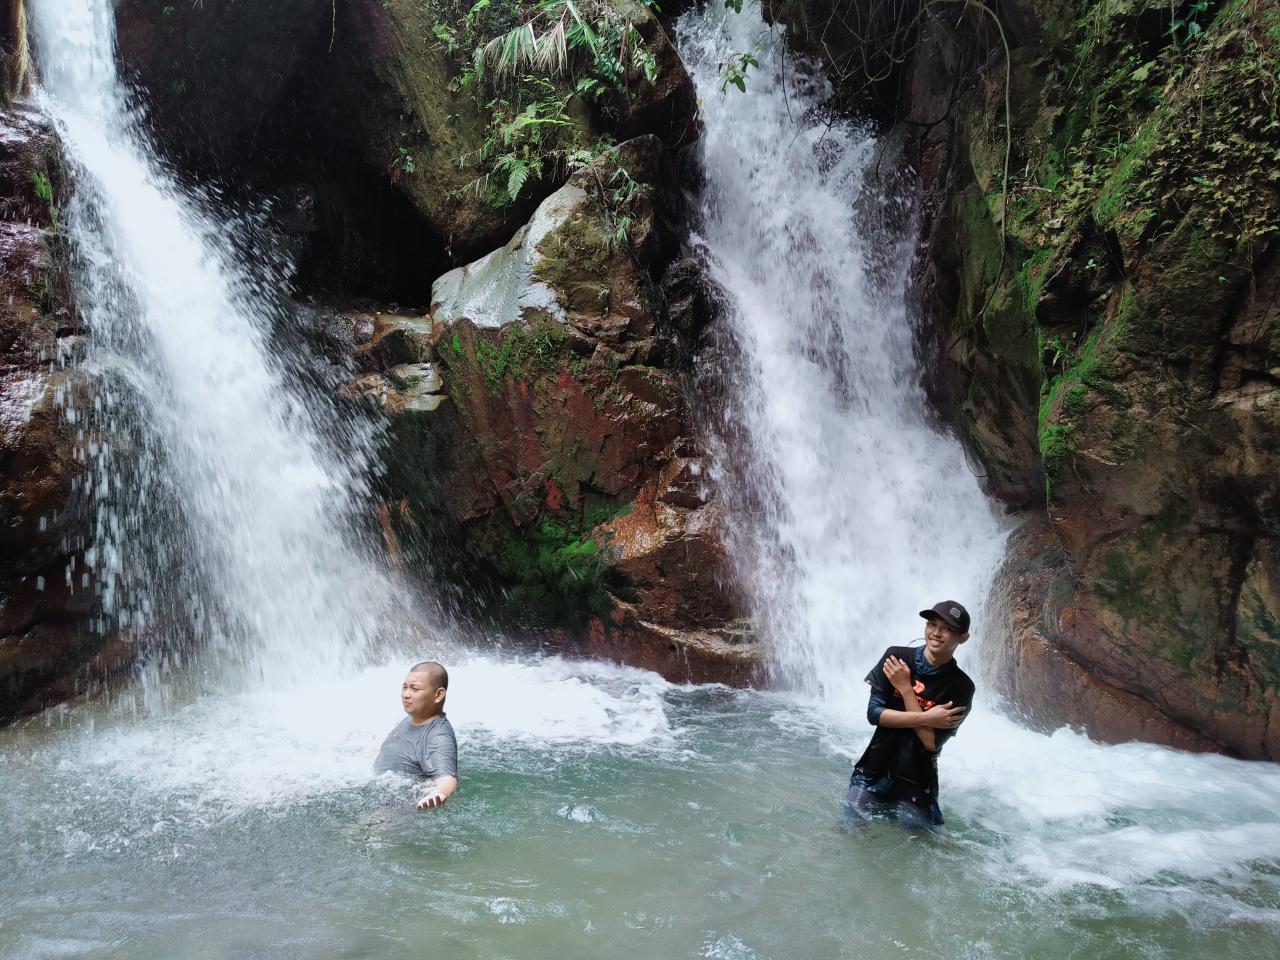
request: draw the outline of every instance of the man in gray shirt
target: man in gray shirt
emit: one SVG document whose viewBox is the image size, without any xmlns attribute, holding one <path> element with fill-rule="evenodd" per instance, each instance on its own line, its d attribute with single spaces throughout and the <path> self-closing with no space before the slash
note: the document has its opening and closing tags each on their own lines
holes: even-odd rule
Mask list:
<svg viewBox="0 0 1280 960">
<path fill-rule="evenodd" d="M 412 666 L 402 685 L 401 698 L 406 716 L 391 732 L 382 745 L 374 767 L 377 773 L 393 772 L 430 781 L 428 791 L 416 804 L 418 809 L 442 806 L 458 787 L 457 746 L 453 729 L 443 710 L 448 684 L 448 673 L 439 662 L 427 661 Z"/>
</svg>

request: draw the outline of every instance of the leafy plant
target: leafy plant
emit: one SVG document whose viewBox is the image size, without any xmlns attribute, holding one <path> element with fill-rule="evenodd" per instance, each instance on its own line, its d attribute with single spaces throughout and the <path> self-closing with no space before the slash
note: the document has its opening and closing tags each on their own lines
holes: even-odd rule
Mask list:
<svg viewBox="0 0 1280 960">
<path fill-rule="evenodd" d="M 47 204 L 51 223 L 54 230 L 58 230 L 58 215 L 57 206 L 54 200 L 53 186 L 48 178 L 42 171 L 33 170 L 28 172 L 28 177 L 32 184 L 37 197 Z"/>
<path fill-rule="evenodd" d="M 479 0 L 460 18 L 434 24 L 433 35 L 451 53 L 470 50 L 454 81 L 455 90 L 468 91 L 486 116 L 485 137 L 480 148 L 457 158 L 459 168 L 475 167 L 479 173 L 462 190 L 500 207 L 517 201 L 531 181 L 570 173 L 582 164 L 573 160 L 585 151 L 594 156 L 610 144 L 601 139 L 591 144 L 584 135 L 583 106 L 604 117 L 617 114 L 620 103 L 636 95 L 638 85 L 655 81 L 658 67 L 635 22 L 607 0 L 540 0 L 530 9 L 513 0 Z"/>
<path fill-rule="evenodd" d="M 1203 26 L 1198 22 L 1198 18 L 1209 10 L 1211 5 L 1210 0 L 1194 0 L 1183 16 L 1173 18 L 1167 34 L 1185 44 L 1194 41 L 1203 35 Z"/>
<path fill-rule="evenodd" d="M 396 154 L 392 161 L 392 166 L 396 179 L 400 173 L 411 175 L 416 174 L 417 168 L 416 161 L 412 153 L 405 147 L 402 146 L 397 148 Z"/>
<path fill-rule="evenodd" d="M 756 51 L 734 55 L 728 61 L 721 65 L 722 80 L 721 91 L 726 92 L 729 85 L 733 85 L 741 92 L 746 93 L 746 79 L 749 68 L 758 68 L 760 64 L 758 59 L 755 55 Z"/>
<path fill-rule="evenodd" d="M 530 86 L 538 89 L 542 95 L 522 108 L 503 97 L 495 97 L 486 104 L 491 117 L 485 141 L 477 151 L 458 157 L 459 168 L 472 164 L 485 170 L 463 189 L 480 198 L 490 195 L 502 205 L 516 201 L 528 180 L 551 172 L 561 164 L 566 149 L 560 144 L 560 132 L 572 124 L 565 114 L 569 96 L 559 95 L 550 80 L 530 78 Z"/>
<path fill-rule="evenodd" d="M 487 76 L 494 85 L 513 82 L 531 70 L 553 77 L 569 76 L 577 68 L 585 72 L 603 89 L 626 89 L 632 74 L 644 75 L 651 83 L 656 75 L 656 63 L 634 23 L 608 4 L 593 0 L 541 0 L 530 19 L 509 31 L 493 38 L 477 50 L 475 59 L 478 76 Z"/>
</svg>

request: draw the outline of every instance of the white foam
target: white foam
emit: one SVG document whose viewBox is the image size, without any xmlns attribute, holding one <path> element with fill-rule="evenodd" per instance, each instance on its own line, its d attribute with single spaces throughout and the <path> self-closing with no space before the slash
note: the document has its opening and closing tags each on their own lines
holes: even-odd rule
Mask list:
<svg viewBox="0 0 1280 960">
<path fill-rule="evenodd" d="M 91 766 L 159 797 L 184 797 L 224 809 L 283 806 L 368 783 L 373 777 L 372 764 L 383 736 L 403 717 L 398 694 L 408 663 L 399 661 L 333 679 L 309 679 L 234 695 L 214 695 L 139 723 L 99 724 L 96 733 L 72 737 L 72 752 L 57 751 L 64 770 Z M 668 685 L 655 674 L 607 664 L 581 663 L 555 658 L 522 662 L 474 657 L 449 664 L 451 682 L 448 709 L 464 759 L 471 742 L 520 744 L 523 748 L 664 745 L 674 742 L 661 698 Z"/>
</svg>

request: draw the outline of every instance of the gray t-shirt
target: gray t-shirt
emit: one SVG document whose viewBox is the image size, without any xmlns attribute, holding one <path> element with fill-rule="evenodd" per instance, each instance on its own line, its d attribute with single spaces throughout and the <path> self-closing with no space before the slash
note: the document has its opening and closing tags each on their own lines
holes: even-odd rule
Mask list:
<svg viewBox="0 0 1280 960">
<path fill-rule="evenodd" d="M 447 775 L 456 777 L 458 772 L 456 739 L 452 726 L 444 715 L 440 715 L 419 726 L 415 726 L 407 715 L 389 734 L 382 745 L 374 766 L 377 773 L 392 771 L 406 775 L 434 780 Z"/>
</svg>

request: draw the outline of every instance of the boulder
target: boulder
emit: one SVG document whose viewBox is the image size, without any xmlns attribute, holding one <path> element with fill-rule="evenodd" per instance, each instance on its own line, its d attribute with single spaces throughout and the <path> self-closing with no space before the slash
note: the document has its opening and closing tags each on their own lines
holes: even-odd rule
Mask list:
<svg viewBox="0 0 1280 960">
<path fill-rule="evenodd" d="M 758 675 L 760 652 L 741 620 L 741 608 L 720 540 L 721 510 L 702 478 L 701 451 L 691 436 L 686 357 L 657 279 L 676 247 L 662 213 L 677 208 L 669 164 L 661 142 L 652 136 L 629 142 L 569 179 L 502 248 L 436 281 L 431 318 L 374 318 L 372 336 L 356 350 L 368 371 L 347 389 L 373 399 L 390 418 L 384 491 L 397 554 L 457 587 L 469 611 L 533 633 L 554 646 L 602 654 L 660 670 L 670 678 L 748 682 Z M 418 344 L 405 353 L 378 354 L 391 337 Z M 431 368 L 413 383 L 398 372 L 409 361 Z M 432 330 L 430 352 L 420 349 L 426 323 Z"/>
<path fill-rule="evenodd" d="M 0 113 L 0 284 L 6 294 L 0 299 L 0 722 L 69 697 L 89 682 L 127 664 L 129 651 L 117 639 L 95 628 L 99 605 L 94 578 L 83 556 L 89 518 L 79 492 L 84 466 L 79 454 L 80 439 L 64 411 L 86 399 L 86 381 L 71 363 L 80 341 L 68 278 L 65 245 L 57 227 L 62 186 L 55 138 L 41 115 L 20 101 Z"/>
</svg>

